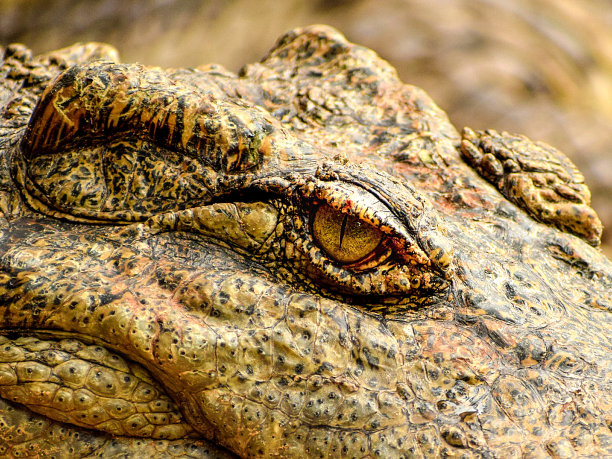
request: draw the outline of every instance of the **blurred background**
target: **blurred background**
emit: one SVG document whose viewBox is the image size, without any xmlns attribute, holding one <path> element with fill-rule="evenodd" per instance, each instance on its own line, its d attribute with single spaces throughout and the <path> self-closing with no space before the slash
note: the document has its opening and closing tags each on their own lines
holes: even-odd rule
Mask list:
<svg viewBox="0 0 612 459">
<path fill-rule="evenodd" d="M 236 72 L 243 64 L 261 59 L 279 36 L 291 28 L 316 23 L 326 23 L 337 27 L 352 41 L 374 49 L 397 68 L 403 81 L 423 87 L 449 115 L 458 129 L 466 125 L 476 129 L 492 128 L 525 134 L 535 140 L 544 140 L 568 154 L 582 171 L 593 194 L 593 204 L 604 224 L 604 251 L 612 258 L 612 0 L 602 0 L 208 0 L 0 0 L 0 45 L 20 41 L 40 53 L 81 41 L 105 41 L 119 49 L 123 61 L 173 67 L 195 66 L 214 61 Z"/>
</svg>

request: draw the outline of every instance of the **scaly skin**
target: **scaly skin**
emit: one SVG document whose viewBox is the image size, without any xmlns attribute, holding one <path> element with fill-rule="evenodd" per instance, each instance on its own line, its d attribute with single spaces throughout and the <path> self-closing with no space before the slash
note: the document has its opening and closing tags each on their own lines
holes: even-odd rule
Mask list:
<svg viewBox="0 0 612 459">
<path fill-rule="evenodd" d="M 215 65 L 192 70 L 167 70 L 115 63 L 117 55 L 105 45 L 81 45 L 34 59 L 22 47 L 9 48 L 3 66 L 0 183 L 3 233 L 0 242 L 0 448 L 3 455 L 81 456 L 129 453 L 153 456 L 190 454 L 197 457 L 540 457 L 603 456 L 612 454 L 612 343 L 612 264 L 596 249 L 602 226 L 589 205 L 589 192 L 576 168 L 556 149 L 505 133 L 464 131 L 463 141 L 441 110 L 419 89 L 400 83 L 393 69 L 369 50 L 349 43 L 332 28 L 316 26 L 287 33 L 261 63 L 247 66 L 237 76 Z"/>
</svg>

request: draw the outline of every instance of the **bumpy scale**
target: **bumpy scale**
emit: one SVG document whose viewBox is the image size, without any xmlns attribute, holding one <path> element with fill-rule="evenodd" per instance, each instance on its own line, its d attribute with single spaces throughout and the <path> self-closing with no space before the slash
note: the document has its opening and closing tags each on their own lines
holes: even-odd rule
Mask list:
<svg viewBox="0 0 612 459">
<path fill-rule="evenodd" d="M 330 27 L 315 26 L 288 32 L 259 64 L 247 65 L 236 75 L 216 65 L 170 70 L 118 63 L 116 51 L 104 44 L 85 44 L 35 57 L 23 46 L 13 45 L 4 50 L 0 94 L 0 456 L 76 457 L 130 454 L 154 457 L 563 457 L 612 455 L 612 264 L 596 249 L 602 230 L 581 175 L 562 153 L 541 143 L 504 133 L 464 131 L 462 139 L 443 113 L 422 90 L 399 82 L 395 70 L 370 50 L 352 44 Z"/>
</svg>

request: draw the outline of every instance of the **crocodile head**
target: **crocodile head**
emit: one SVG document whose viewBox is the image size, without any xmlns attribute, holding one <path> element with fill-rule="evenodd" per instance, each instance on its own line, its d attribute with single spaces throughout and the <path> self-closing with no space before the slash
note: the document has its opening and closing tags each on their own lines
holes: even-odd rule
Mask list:
<svg viewBox="0 0 612 459">
<path fill-rule="evenodd" d="M 22 47 L 10 47 L 5 55 L 0 170 L 2 229 L 0 244 L 0 446 L 3 454 L 87 455 L 120 453 L 268 457 L 530 456 L 603 455 L 612 453 L 612 341 L 612 264 L 596 249 L 602 229 L 580 173 L 560 151 L 527 138 L 493 131 L 459 133 L 422 90 L 399 82 L 395 70 L 370 50 L 351 44 L 332 28 L 315 26 L 288 32 L 260 63 L 246 66 L 236 75 L 214 65 L 178 71 L 117 63 L 115 51 L 103 45 L 81 45 L 33 59 Z"/>
</svg>

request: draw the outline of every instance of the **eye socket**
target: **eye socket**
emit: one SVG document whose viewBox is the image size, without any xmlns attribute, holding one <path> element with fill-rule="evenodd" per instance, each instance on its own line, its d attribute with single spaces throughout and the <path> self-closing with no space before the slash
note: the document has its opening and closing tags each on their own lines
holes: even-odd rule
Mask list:
<svg viewBox="0 0 612 459">
<path fill-rule="evenodd" d="M 342 213 L 328 205 L 322 204 L 316 209 L 312 222 L 312 231 L 314 239 L 325 252 L 335 260 L 344 264 L 349 264 L 357 262 L 367 257 L 380 245 L 383 235 L 381 231 L 356 217 L 352 215 Z"/>
</svg>

